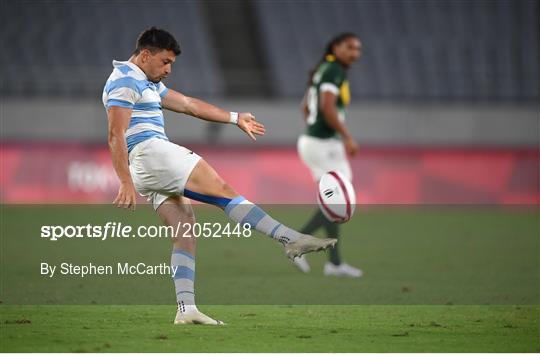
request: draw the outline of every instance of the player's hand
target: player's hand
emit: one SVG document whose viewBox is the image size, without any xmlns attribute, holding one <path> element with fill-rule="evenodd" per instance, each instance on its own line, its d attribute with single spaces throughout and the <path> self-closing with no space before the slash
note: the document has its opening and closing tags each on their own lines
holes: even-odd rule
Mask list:
<svg viewBox="0 0 540 354">
<path fill-rule="evenodd" d="M 254 115 L 251 113 L 240 113 L 238 119 L 238 124 L 237 122 L 238 127 L 244 131 L 251 139 L 256 140 L 255 135 L 264 135 L 265 131 L 264 125 L 256 121 Z"/>
<path fill-rule="evenodd" d="M 343 142 L 347 155 L 351 157 L 355 155 L 357 153 L 358 149 L 358 145 L 355 139 L 351 137 L 347 137 L 349 138 L 345 138 Z"/>
<path fill-rule="evenodd" d="M 121 183 L 118 194 L 113 203 L 119 208 L 129 209 L 133 211 L 135 210 L 136 202 L 136 192 L 133 183 Z"/>
</svg>

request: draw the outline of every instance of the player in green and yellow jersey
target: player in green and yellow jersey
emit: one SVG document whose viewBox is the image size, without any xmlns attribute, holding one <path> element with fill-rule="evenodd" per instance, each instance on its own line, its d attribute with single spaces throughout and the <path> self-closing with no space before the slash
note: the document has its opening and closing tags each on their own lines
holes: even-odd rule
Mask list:
<svg viewBox="0 0 540 354">
<path fill-rule="evenodd" d="M 361 42 L 354 33 L 342 33 L 331 40 L 327 47 L 322 59 L 314 70 L 310 74 L 308 89 L 304 97 L 302 106 L 307 126 L 305 133 L 298 138 L 298 152 L 303 162 L 309 167 L 316 182 L 328 171 L 339 171 L 352 181 L 352 172 L 347 156 L 354 156 L 359 146 L 345 125 L 345 109 L 350 101 L 350 93 L 347 78 L 347 71 L 352 64 L 358 60 L 361 55 Z M 329 259 L 324 268 L 324 275 L 356 277 L 362 276 L 362 271 L 341 261 L 337 245 L 334 249 L 330 250 Z M 339 226 L 327 220 L 319 209 L 301 232 L 311 234 L 323 226 L 328 236 L 336 238 L 339 233 Z M 294 262 L 303 272 L 310 272 L 310 266 L 304 257 L 296 258 Z"/>
</svg>

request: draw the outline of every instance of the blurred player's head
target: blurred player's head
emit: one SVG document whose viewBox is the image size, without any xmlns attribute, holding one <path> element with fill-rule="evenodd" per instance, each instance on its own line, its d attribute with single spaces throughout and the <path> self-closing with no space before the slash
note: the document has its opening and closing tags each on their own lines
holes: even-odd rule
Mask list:
<svg viewBox="0 0 540 354">
<path fill-rule="evenodd" d="M 172 70 L 172 64 L 181 52 L 179 44 L 172 34 L 164 30 L 155 27 L 151 27 L 140 34 L 137 40 L 136 47 L 134 54 L 137 65 L 142 69 L 150 81 L 157 83 L 168 76 Z"/>
<path fill-rule="evenodd" d="M 361 50 L 362 45 L 360 41 L 354 33 L 346 32 L 338 35 L 331 40 L 327 45 L 325 53 L 325 59 L 334 58 L 346 67 L 350 66 L 359 59 L 362 53 Z"/>
</svg>

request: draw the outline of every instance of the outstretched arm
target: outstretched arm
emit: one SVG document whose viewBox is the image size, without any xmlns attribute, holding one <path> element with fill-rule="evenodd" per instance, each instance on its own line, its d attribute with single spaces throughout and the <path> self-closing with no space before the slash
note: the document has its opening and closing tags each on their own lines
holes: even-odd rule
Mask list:
<svg viewBox="0 0 540 354">
<path fill-rule="evenodd" d="M 208 121 L 226 123 L 234 122 L 237 118 L 237 126 L 241 129 L 254 140 L 256 140 L 255 135 L 264 135 L 265 129 L 263 125 L 255 120 L 254 114 L 248 113 L 239 113 L 236 118 L 232 113 L 198 99 L 186 96 L 179 92 L 169 89 L 162 101 L 162 107 L 172 111 L 185 114 Z"/>
</svg>

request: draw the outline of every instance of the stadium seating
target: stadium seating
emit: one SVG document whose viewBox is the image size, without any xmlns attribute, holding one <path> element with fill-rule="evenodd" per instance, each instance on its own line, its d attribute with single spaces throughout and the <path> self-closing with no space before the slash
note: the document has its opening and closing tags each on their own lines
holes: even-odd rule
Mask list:
<svg viewBox="0 0 540 354">
<path fill-rule="evenodd" d="M 422 0 L 410 1 L 331 1 L 304 0 L 295 2 L 272 1 L 257 1 L 258 18 L 274 78 L 275 91 L 284 96 L 299 96 L 304 89 L 309 69 L 315 65 L 330 37 L 342 31 L 353 31 L 362 38 L 364 57 L 360 64 L 350 74 L 352 91 L 357 97 L 381 99 L 524 100 L 538 99 L 539 93 L 538 81 L 539 70 L 537 2 L 523 0 L 483 1 Z"/>
<path fill-rule="evenodd" d="M 218 95 L 223 94 L 223 83 L 215 60 L 216 59 L 199 1 L 170 1 L 158 0 L 149 2 L 133 1 L 16 1 L 2 1 L 1 22 L 1 37 L 4 48 L 0 53 L 0 64 L 2 80 L 6 83 L 2 88 L 2 94 L 21 95 L 69 95 L 100 96 L 105 80 L 112 70 L 111 59 L 127 60 L 134 49 L 136 37 L 145 28 L 156 25 L 167 29 L 178 37 L 183 53 L 177 60 L 181 65 L 175 66 L 169 81 L 193 94 Z"/>
<path fill-rule="evenodd" d="M 456 1 L 402 0 L 322 1 L 318 0 L 274 1 L 260 0 L 247 3 L 254 11 L 258 28 L 245 29 L 255 32 L 262 52 L 254 56 L 267 58 L 261 65 L 270 72 L 271 92 L 276 97 L 298 98 L 303 94 L 309 70 L 316 64 L 326 42 L 339 31 L 352 31 L 358 33 L 364 44 L 364 58 L 350 74 L 353 97 L 365 99 L 406 100 L 505 100 L 535 100 L 539 97 L 538 2 L 526 0 L 498 0 Z M 183 52 L 169 82 L 194 95 L 223 96 L 229 93 L 223 79 L 239 69 L 220 64 L 217 50 L 231 50 L 230 46 L 217 45 L 211 30 L 207 9 L 213 2 L 160 0 L 152 1 L 28 1 L 4 0 L 0 14 L 1 38 L 4 47 L 0 54 L 0 73 L 2 77 L 1 95 L 79 95 L 87 97 L 99 95 L 106 77 L 111 69 L 111 59 L 127 59 L 133 49 L 136 35 L 145 28 L 156 24 L 173 32 L 180 40 Z M 251 93 L 253 85 L 249 77 L 242 79 Z M 269 92 L 260 89 L 260 97 Z M 242 17 L 230 21 L 242 22 Z"/>
</svg>

